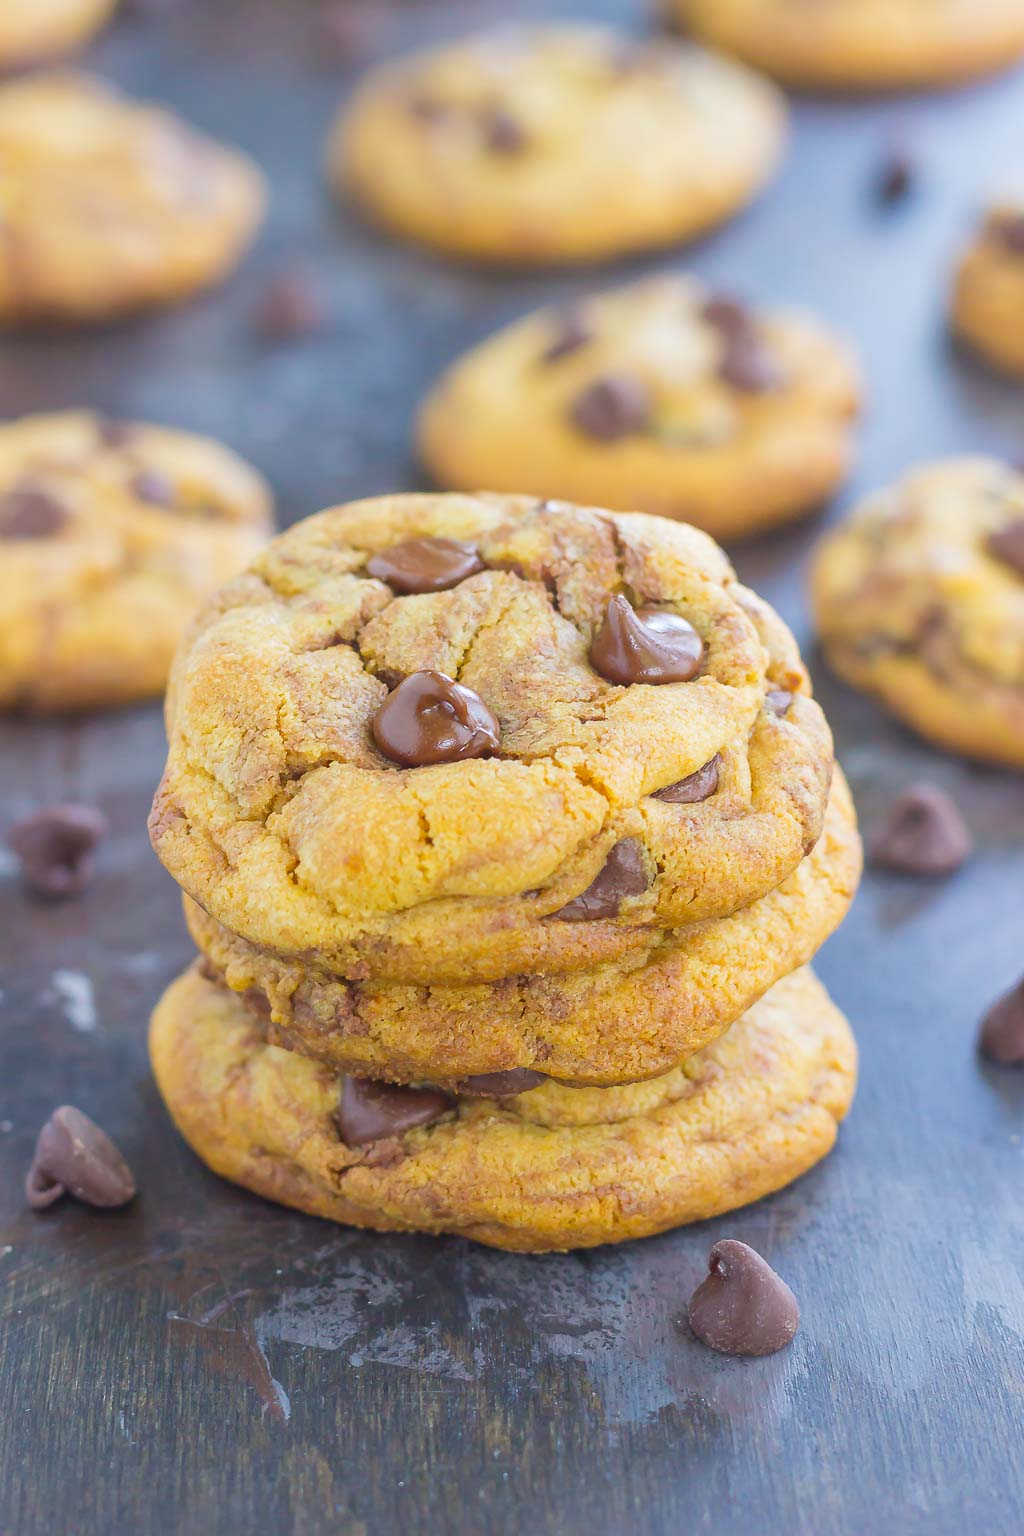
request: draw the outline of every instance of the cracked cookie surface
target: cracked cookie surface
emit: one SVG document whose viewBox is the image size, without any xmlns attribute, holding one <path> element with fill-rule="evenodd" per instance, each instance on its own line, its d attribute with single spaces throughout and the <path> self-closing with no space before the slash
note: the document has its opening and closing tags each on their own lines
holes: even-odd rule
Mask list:
<svg viewBox="0 0 1024 1536">
<path fill-rule="evenodd" d="M 233 267 L 252 238 L 263 212 L 264 186 L 260 172 L 245 157 L 201 135 L 167 110 L 130 101 L 102 82 L 82 74 L 62 72 L 34 76 L 0 85 L 0 322 L 17 323 L 54 319 L 90 322 L 182 299 L 220 279 Z"/>
<path fill-rule="evenodd" d="M 727 1035 L 677 1069 L 651 1082 L 615 1088 L 570 1088 L 551 1083 L 502 1101 L 459 1098 L 435 1121 L 368 1145 L 346 1146 L 339 1129 L 340 1077 L 327 1067 L 266 1044 L 242 1001 L 191 970 L 172 985 L 156 1009 L 149 1039 L 157 1085 L 182 1135 L 213 1171 L 271 1199 L 335 1221 L 385 1231 L 456 1233 L 493 1246 L 522 1251 L 566 1250 L 641 1237 L 737 1208 L 788 1184 L 827 1154 L 854 1094 L 857 1050 L 846 1022 L 808 969 L 786 978 L 744 1015 Z"/>
<path fill-rule="evenodd" d="M 989 210 L 978 233 L 964 253 L 958 267 L 953 298 L 952 321 L 954 331 L 996 369 L 1024 379 L 1024 201 L 998 203 Z"/>
<path fill-rule="evenodd" d="M 588 968 L 649 949 L 653 931 L 726 915 L 778 887 L 819 838 L 832 772 L 832 741 L 789 632 L 773 611 L 738 583 L 724 554 L 698 530 L 663 520 L 510 497 L 420 496 L 381 498 L 325 512 L 288 531 L 206 607 L 179 655 L 168 692 L 169 757 L 150 820 L 154 847 L 180 886 L 221 924 L 249 941 L 297 958 L 310 953 L 340 977 L 410 982 L 489 980 L 518 973 Z M 383 704 L 421 669 L 433 669 L 470 690 L 496 720 L 500 746 L 488 755 L 405 768 L 384 756 L 373 731 Z M 592 651 L 616 599 L 636 621 L 647 607 L 700 637 L 700 670 L 687 682 L 613 684 L 594 669 Z M 444 590 L 398 595 L 369 568 L 395 548 L 423 538 L 460 543 L 483 567 Z"/>
<path fill-rule="evenodd" d="M 4 578 L 0 586 L 0 708 L 38 711 L 111 706 L 162 693 L 175 648 L 198 604 L 249 560 L 271 532 L 270 494 L 258 474 L 222 445 L 188 434 L 73 411 L 30 417 L 0 425 L 0 554 Z"/>
<path fill-rule="evenodd" d="M 1010 65 L 1024 50 L 1024 14 L 1018 0 L 663 0 L 666 14 L 711 45 L 736 54 L 748 62 L 794 85 L 868 90 L 935 85 L 965 79 Z"/>
<path fill-rule="evenodd" d="M 4 0 L 0 10 L 0 66 L 5 67 L 30 63 L 70 49 L 86 41 L 112 14 L 116 0 Z"/>
<path fill-rule="evenodd" d="M 785 105 L 775 89 L 740 66 L 690 46 L 663 40 L 641 43 L 598 27 L 549 27 L 499 29 L 385 65 L 367 77 L 331 133 L 327 163 L 332 180 L 396 233 L 464 257 L 524 264 L 597 260 L 692 237 L 728 217 L 750 199 L 776 168 L 785 132 Z"/>
<path fill-rule="evenodd" d="M 813 320 L 793 313 L 759 313 L 709 292 L 699 281 L 680 275 L 664 275 L 529 316 L 485 341 L 453 364 L 429 394 L 418 421 L 421 458 L 437 484 L 450 488 L 524 491 L 686 519 L 722 539 L 738 538 L 812 510 L 832 493 L 848 471 L 860 391 L 856 365 L 841 344 Z"/>
<path fill-rule="evenodd" d="M 933 742 L 969 757 L 1024 768 L 1024 475 L 993 459 L 968 458 L 935 463 L 915 469 L 899 484 L 872 497 L 820 545 L 813 576 L 813 596 L 821 641 L 830 663 L 847 681 L 880 699 L 896 715 Z"/>
</svg>

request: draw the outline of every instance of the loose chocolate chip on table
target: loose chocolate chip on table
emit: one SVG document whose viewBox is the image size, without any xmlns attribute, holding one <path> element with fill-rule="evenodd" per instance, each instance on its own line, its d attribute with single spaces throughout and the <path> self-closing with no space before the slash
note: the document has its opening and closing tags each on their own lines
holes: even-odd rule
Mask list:
<svg viewBox="0 0 1024 1536">
<path fill-rule="evenodd" d="M 485 568 L 476 548 L 470 543 L 446 538 L 422 537 L 403 541 L 376 554 L 366 563 L 369 575 L 384 582 L 396 592 L 403 595 L 445 591 Z"/>
<path fill-rule="evenodd" d="M 794 695 L 791 691 L 782 689 L 772 689 L 767 692 L 765 698 L 765 707 L 771 713 L 781 717 L 785 716 L 793 703 Z"/>
<path fill-rule="evenodd" d="M 39 1134 L 32 1164 L 26 1179 L 26 1195 L 31 1206 L 36 1209 L 48 1207 L 66 1193 L 89 1205 L 107 1208 L 122 1206 L 135 1197 L 136 1185 L 132 1172 L 114 1143 L 98 1125 L 74 1107 L 62 1106 L 56 1110 Z"/>
<path fill-rule="evenodd" d="M 704 656 L 704 645 L 696 629 L 684 618 L 668 611 L 652 607 L 633 608 L 624 596 L 616 595 L 610 599 L 603 624 L 592 642 L 589 655 L 591 664 L 600 675 L 617 684 L 661 684 L 691 680 L 699 672 Z"/>
<path fill-rule="evenodd" d="M 174 487 L 166 475 L 156 470 L 145 470 L 138 473 L 131 482 L 131 490 L 137 499 L 151 505 L 169 509 L 174 504 L 175 496 Z"/>
<path fill-rule="evenodd" d="M 518 155 L 525 149 L 527 144 L 527 136 L 520 122 L 506 109 L 496 107 L 486 111 L 482 116 L 481 121 L 485 142 L 489 150 L 498 155 Z"/>
<path fill-rule="evenodd" d="M 45 807 L 14 823 L 8 831 L 7 843 L 19 861 L 22 881 L 29 890 L 44 897 L 59 898 L 78 895 L 86 888 L 92 876 L 95 850 L 108 831 L 108 823 L 101 812 L 90 806 L 65 803 Z"/>
<path fill-rule="evenodd" d="M 274 274 L 267 282 L 253 312 L 253 327 L 263 336 L 274 341 L 293 340 L 313 333 L 322 328 L 325 318 L 325 308 L 322 293 L 313 275 L 301 267 L 291 267 Z"/>
<path fill-rule="evenodd" d="M 436 1088 L 415 1088 L 388 1084 L 347 1076 L 343 1080 L 335 1121 L 342 1139 L 347 1146 L 360 1147 L 386 1138 L 399 1136 L 416 1127 L 432 1123 L 450 1110 L 452 1105 L 448 1095 Z"/>
<path fill-rule="evenodd" d="M 948 795 L 936 786 L 922 782 L 911 786 L 892 804 L 869 840 L 869 857 L 874 865 L 899 872 L 920 875 L 945 875 L 959 869 L 973 851 L 973 840 L 956 805 Z"/>
<path fill-rule="evenodd" d="M 571 422 L 580 432 L 597 441 L 612 442 L 643 432 L 649 424 L 652 416 L 652 402 L 646 385 L 630 375 L 610 375 L 598 379 L 584 389 L 571 404 L 569 414 Z"/>
<path fill-rule="evenodd" d="M 1015 255 L 1024 255 L 1024 214 L 1017 215 L 1009 214 L 996 214 L 988 222 L 988 232 L 1008 253 Z"/>
<path fill-rule="evenodd" d="M 29 540 L 49 538 L 61 530 L 67 521 L 68 513 L 62 503 L 47 492 L 28 487 L 14 489 L 0 497 L 0 538 Z"/>
<path fill-rule="evenodd" d="M 319 21 L 319 27 L 315 40 L 319 53 L 327 55 L 329 60 L 345 63 L 359 59 L 374 50 L 381 40 L 384 28 L 385 14 L 383 6 L 378 3 L 363 3 L 359 0 L 343 0 L 327 6 Z"/>
<path fill-rule="evenodd" d="M 978 1041 L 978 1049 L 985 1058 L 999 1065 L 1024 1065 L 1024 979 L 1016 987 L 998 999 L 983 1018 Z"/>
<path fill-rule="evenodd" d="M 375 715 L 372 728 L 375 741 L 385 756 L 404 766 L 420 766 L 480 757 L 500 751 L 500 730 L 498 721 L 479 695 L 439 671 L 425 670 L 411 674 L 388 696 Z"/>
<path fill-rule="evenodd" d="M 727 1239 L 714 1244 L 709 1257 L 709 1274 L 693 1294 L 689 1307 L 689 1325 L 694 1334 L 709 1347 L 727 1354 L 756 1357 L 772 1354 L 790 1344 L 799 1326 L 799 1306 L 790 1288 L 759 1254 L 744 1243 Z"/>
<path fill-rule="evenodd" d="M 703 802 L 716 792 L 719 782 L 720 758 L 717 754 L 710 761 L 687 777 L 655 792 L 652 798 L 674 804 L 691 804 Z"/>
<path fill-rule="evenodd" d="M 531 1069 L 521 1068 L 492 1073 L 475 1075 L 461 1080 L 457 1085 L 457 1093 L 470 1097 L 493 1098 L 501 1099 L 514 1096 L 534 1089 L 546 1080 L 544 1075 Z"/>
<path fill-rule="evenodd" d="M 989 538 L 987 548 L 994 557 L 1013 568 L 1019 575 L 1024 576 L 1024 518 L 1012 522 L 1004 528 L 993 533 Z"/>
<path fill-rule="evenodd" d="M 915 181 L 915 166 L 907 154 L 901 151 L 893 151 L 882 164 L 877 174 L 875 185 L 875 196 L 879 204 L 886 206 L 893 206 L 905 200 L 913 189 Z"/>
<path fill-rule="evenodd" d="M 588 344 L 592 338 L 591 332 L 579 311 L 569 308 L 555 317 L 555 325 L 550 343 L 542 355 L 542 361 L 547 365 L 577 351 Z"/>
<path fill-rule="evenodd" d="M 557 919 L 575 922 L 617 917 L 624 898 L 643 894 L 648 888 L 650 882 L 643 858 L 642 846 L 636 838 L 620 840 L 610 851 L 604 866 L 588 888 L 553 915 Z"/>
</svg>

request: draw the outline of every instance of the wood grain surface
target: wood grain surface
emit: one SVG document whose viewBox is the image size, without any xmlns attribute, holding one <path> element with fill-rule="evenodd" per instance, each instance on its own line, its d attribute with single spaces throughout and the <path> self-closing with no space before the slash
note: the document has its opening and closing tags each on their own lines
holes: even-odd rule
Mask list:
<svg viewBox="0 0 1024 1536">
<path fill-rule="evenodd" d="M 1021 1429 L 1024 1412 L 1024 1073 L 984 1069 L 974 1055 L 977 1016 L 1023 967 L 1024 781 L 933 755 L 833 681 L 811 657 L 866 824 L 907 781 L 925 774 L 956 794 L 979 841 L 973 864 L 944 884 L 871 876 L 848 923 L 822 954 L 819 971 L 855 1024 L 864 1053 L 861 1094 L 832 1159 L 792 1189 L 742 1214 L 623 1249 L 533 1260 L 494 1254 L 457 1240 L 375 1239 L 279 1211 L 209 1176 L 174 1135 L 148 1076 L 143 1037 L 152 1001 L 190 957 L 174 889 L 147 848 L 143 822 L 163 753 L 158 707 L 69 722 L 6 722 L 0 730 L 2 823 L 53 797 L 99 803 L 113 822 L 93 890 L 80 902 L 41 907 L 22 896 L 9 861 L 0 871 L 0 1531 L 6 1536 L 209 1536 L 246 1531 L 348 1536 L 513 1536 L 534 1530 L 576 1536 L 864 1536 L 957 1536 L 969 1526 L 995 1536 L 1024 1529 Z M 414 402 L 453 351 L 537 302 L 607 283 L 607 272 L 552 278 L 474 274 L 385 242 L 329 202 L 320 179 L 320 140 L 354 70 L 317 47 L 312 3 L 180 0 L 114 26 L 88 61 L 130 90 L 170 100 L 205 128 L 248 147 L 274 180 L 273 219 L 252 261 L 228 288 L 188 308 L 108 331 L 7 338 L 0 344 L 0 416 L 78 402 L 213 433 L 252 458 L 275 482 L 285 522 L 354 496 L 417 485 L 407 443 Z M 952 351 L 942 318 L 949 262 L 984 191 L 1020 170 L 1024 83 L 1019 75 L 959 93 L 892 102 L 800 102 L 786 170 L 760 205 L 695 250 L 665 257 L 754 298 L 806 301 L 850 335 L 864 354 L 872 396 L 854 494 L 900 473 L 911 460 L 967 449 L 1024 453 L 1024 396 Z M 803 1305 L 803 1327 L 789 1351 L 759 1363 L 717 1358 L 688 1336 L 682 1317 L 712 1240 L 728 1233 L 757 1246 L 790 1282 Z M 65 1202 L 40 1216 L 25 1209 L 20 1187 L 40 1122 L 65 1100 L 94 1115 L 117 1138 L 139 1174 L 141 1197 L 128 1211 L 98 1214 Z M 299 257 L 317 273 L 331 304 L 328 329 L 302 343 L 270 348 L 250 324 L 264 276 Z M 782 608 L 808 645 L 803 571 L 820 523 L 736 551 L 740 572 Z M 381 49 L 506 13 L 509 6 L 411 1 L 382 7 Z M 917 176 L 906 203 L 881 209 L 872 190 L 894 144 L 910 152 Z M 642 29 L 641 7 L 596 2 L 542 9 L 608 15 Z"/>
</svg>

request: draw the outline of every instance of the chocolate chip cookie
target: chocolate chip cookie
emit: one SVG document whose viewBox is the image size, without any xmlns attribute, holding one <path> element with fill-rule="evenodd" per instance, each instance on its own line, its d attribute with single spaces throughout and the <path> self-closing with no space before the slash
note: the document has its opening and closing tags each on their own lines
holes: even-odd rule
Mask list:
<svg viewBox="0 0 1024 1536">
<path fill-rule="evenodd" d="M 265 1043 L 258 1022 L 240 999 L 192 970 L 172 985 L 155 1011 L 149 1042 L 159 1088 L 184 1138 L 214 1171 L 270 1199 L 337 1221 L 371 1229 L 456 1233 L 496 1247 L 525 1251 L 566 1250 L 639 1237 L 737 1208 L 790 1183 L 828 1153 L 855 1091 L 856 1049 L 846 1022 L 809 970 L 782 981 L 717 1043 L 653 1082 L 613 1088 L 568 1088 L 552 1082 L 504 1098 L 367 1084 Z"/>
<path fill-rule="evenodd" d="M 3 0 L 0 10 L 0 67 L 20 66 L 56 54 L 68 51 L 86 41 L 111 16 L 116 0 Z"/>
<path fill-rule="evenodd" d="M 872 497 L 821 545 L 814 572 L 813 595 L 823 647 L 833 667 L 854 686 L 876 695 L 895 714 L 938 745 L 966 756 L 1024 769 L 1024 475 L 994 460 L 968 457 L 918 467 L 898 485 Z"/>
<path fill-rule="evenodd" d="M 959 81 L 1007 66 L 1024 53 L 1024 12 L 1018 0 L 663 0 L 667 14 L 705 42 L 737 55 L 783 80 L 801 86 L 864 90 L 927 86 Z"/>
<path fill-rule="evenodd" d="M 94 321 L 180 300 L 218 281 L 235 266 L 261 219 L 264 200 L 263 177 L 248 160 L 202 136 L 165 110 L 128 101 L 106 85 L 82 74 L 55 73 L 14 81 L 0 87 L 0 200 L 0 322 L 21 323 L 48 319 Z"/>
<path fill-rule="evenodd" d="M 1009 374 L 1024 378 L 1024 202 L 1003 202 L 989 209 L 982 226 L 961 259 L 956 276 L 952 314 L 953 330 L 991 364 Z"/>
<path fill-rule="evenodd" d="M 173 653 L 197 605 L 253 555 L 271 531 L 270 496 L 261 478 L 230 451 L 211 441 L 180 432 L 104 418 L 86 411 L 27 417 L 0 427 L 0 708 L 39 711 L 111 706 L 162 693 Z"/>
<path fill-rule="evenodd" d="M 684 44 L 661 40 L 640 43 L 593 25 L 499 29 L 387 64 L 369 75 L 332 130 L 327 155 L 330 178 L 378 221 L 400 235 L 463 257 L 527 265 L 598 260 L 690 238 L 724 220 L 750 200 L 776 168 L 785 134 L 785 107 L 775 89 L 740 66 Z"/>
<path fill-rule="evenodd" d="M 795 517 L 818 506 L 834 491 L 849 469 L 860 390 L 857 367 L 843 346 L 812 319 L 788 312 L 756 312 L 733 298 L 711 293 L 697 280 L 672 273 L 531 316 L 490 338 L 455 363 L 435 386 L 420 414 L 419 440 L 421 459 L 438 485 L 460 489 L 520 490 L 683 518 L 728 541 Z"/>
<path fill-rule="evenodd" d="M 682 524 L 519 497 L 419 495 L 382 498 L 328 511 L 289 530 L 208 605 L 178 658 L 168 695 L 169 758 L 150 821 L 154 848 L 175 879 L 215 920 L 247 941 L 287 957 L 310 956 L 343 980 L 461 985 L 529 972 L 568 971 L 646 955 L 664 930 L 726 916 L 780 886 L 819 839 L 832 772 L 832 741 L 789 632 L 769 607 L 740 585 L 724 555 L 706 536 Z"/>
</svg>

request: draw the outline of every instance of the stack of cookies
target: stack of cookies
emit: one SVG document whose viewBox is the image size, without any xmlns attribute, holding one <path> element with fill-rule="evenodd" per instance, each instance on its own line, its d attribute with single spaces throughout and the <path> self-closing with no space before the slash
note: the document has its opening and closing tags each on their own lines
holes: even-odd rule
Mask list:
<svg viewBox="0 0 1024 1536">
<path fill-rule="evenodd" d="M 168 696 L 169 758 L 150 821 L 155 850 L 182 888 L 200 962 L 170 987 L 155 1012 L 150 1046 L 159 1087 L 182 1133 L 212 1169 L 266 1196 L 337 1221 L 384 1230 L 455 1232 L 507 1249 L 558 1250 L 630 1238 L 729 1210 L 786 1185 L 829 1151 L 855 1085 L 855 1047 L 847 1025 L 806 966 L 846 913 L 859 876 L 860 850 L 850 799 L 793 639 L 777 615 L 740 582 L 709 537 L 677 522 L 510 496 L 411 495 L 334 508 L 289 530 L 205 607 L 178 656 Z"/>
</svg>

